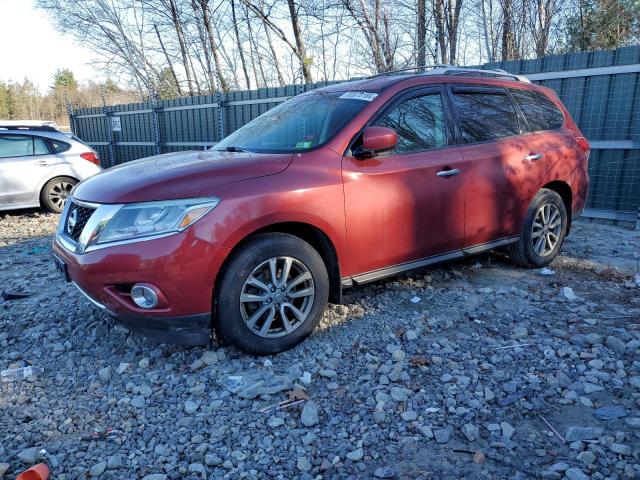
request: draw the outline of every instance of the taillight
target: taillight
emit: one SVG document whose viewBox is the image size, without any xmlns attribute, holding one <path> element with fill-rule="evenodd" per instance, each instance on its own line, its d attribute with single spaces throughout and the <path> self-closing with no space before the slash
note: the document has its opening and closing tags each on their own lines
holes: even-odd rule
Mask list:
<svg viewBox="0 0 640 480">
<path fill-rule="evenodd" d="M 94 164 L 99 166 L 100 162 L 98 156 L 93 152 L 85 152 L 80 154 L 80 157 Z"/>
<path fill-rule="evenodd" d="M 589 152 L 590 148 L 590 145 L 588 140 L 584 137 L 581 136 L 576 138 L 576 142 L 581 149 L 585 152 Z"/>
</svg>

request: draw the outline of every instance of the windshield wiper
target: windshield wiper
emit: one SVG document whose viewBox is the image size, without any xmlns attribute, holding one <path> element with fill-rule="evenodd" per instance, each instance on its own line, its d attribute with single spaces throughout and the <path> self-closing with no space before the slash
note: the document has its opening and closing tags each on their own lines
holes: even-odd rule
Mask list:
<svg viewBox="0 0 640 480">
<path fill-rule="evenodd" d="M 236 152 L 247 152 L 249 151 L 240 147 L 234 146 L 228 146 L 223 149 L 225 150 L 219 149 L 218 148 L 219 151 Z"/>
</svg>

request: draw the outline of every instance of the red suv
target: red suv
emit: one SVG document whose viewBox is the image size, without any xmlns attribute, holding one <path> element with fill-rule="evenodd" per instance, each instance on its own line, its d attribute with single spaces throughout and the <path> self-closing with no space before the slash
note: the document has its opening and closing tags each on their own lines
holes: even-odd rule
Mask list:
<svg viewBox="0 0 640 480">
<path fill-rule="evenodd" d="M 207 151 L 170 153 L 116 166 L 79 184 L 66 204 L 53 245 L 57 267 L 97 307 L 115 316 L 123 325 L 163 341 L 186 344 L 206 344 L 213 330 L 233 345 L 253 354 L 271 354 L 290 348 L 308 336 L 319 322 L 328 301 L 340 302 L 342 289 L 413 269 L 505 246 L 514 262 L 527 267 L 542 267 L 556 256 L 571 225 L 571 217 L 583 208 L 588 185 L 587 165 L 589 145 L 554 92 L 506 72 L 439 67 L 423 73 L 402 72 L 322 88 L 292 98 L 249 123 Z"/>
</svg>

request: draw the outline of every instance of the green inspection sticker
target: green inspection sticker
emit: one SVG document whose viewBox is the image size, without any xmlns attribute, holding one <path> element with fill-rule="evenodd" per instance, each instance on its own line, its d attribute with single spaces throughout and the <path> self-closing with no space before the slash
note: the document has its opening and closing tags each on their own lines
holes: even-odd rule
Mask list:
<svg viewBox="0 0 640 480">
<path fill-rule="evenodd" d="M 302 142 L 298 142 L 295 146 L 296 149 L 304 149 L 311 148 L 312 144 L 312 142 L 310 141 L 300 141 Z"/>
</svg>

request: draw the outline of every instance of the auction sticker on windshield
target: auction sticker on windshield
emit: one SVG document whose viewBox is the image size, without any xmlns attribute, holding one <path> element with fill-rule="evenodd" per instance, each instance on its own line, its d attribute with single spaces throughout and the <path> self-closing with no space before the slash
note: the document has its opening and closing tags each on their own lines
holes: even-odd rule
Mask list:
<svg viewBox="0 0 640 480">
<path fill-rule="evenodd" d="M 357 91 L 353 91 L 351 92 L 347 92 L 339 96 L 340 99 L 349 99 L 360 100 L 370 102 L 374 100 L 378 95 L 377 93 Z"/>
</svg>

